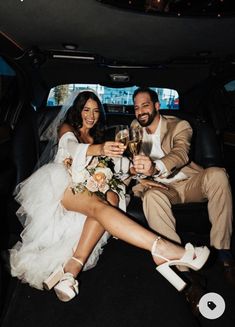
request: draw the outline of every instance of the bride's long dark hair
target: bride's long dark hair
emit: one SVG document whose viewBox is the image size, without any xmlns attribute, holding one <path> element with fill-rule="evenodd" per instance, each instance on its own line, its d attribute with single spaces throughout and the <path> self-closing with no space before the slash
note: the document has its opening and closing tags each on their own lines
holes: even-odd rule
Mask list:
<svg viewBox="0 0 235 327">
<path fill-rule="evenodd" d="M 89 99 L 91 99 L 97 103 L 99 109 L 100 115 L 98 120 L 96 124 L 91 128 L 90 133 L 94 140 L 94 143 L 99 143 L 103 142 L 104 138 L 105 116 L 105 114 L 103 106 L 99 98 L 96 94 L 91 91 L 84 91 L 80 93 L 79 93 L 75 99 L 72 106 L 68 109 L 64 122 L 67 123 L 72 126 L 75 130 L 79 131 L 79 130 L 82 126 L 82 118 L 81 113 L 86 103 Z"/>
</svg>

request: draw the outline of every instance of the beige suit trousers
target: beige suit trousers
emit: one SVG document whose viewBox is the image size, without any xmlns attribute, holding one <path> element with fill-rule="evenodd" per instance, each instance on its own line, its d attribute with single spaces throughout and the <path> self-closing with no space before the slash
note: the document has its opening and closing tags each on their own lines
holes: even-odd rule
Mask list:
<svg viewBox="0 0 235 327">
<path fill-rule="evenodd" d="M 210 233 L 210 244 L 217 249 L 229 249 L 232 230 L 232 199 L 231 190 L 227 174 L 223 168 L 213 167 L 203 170 L 193 175 L 189 179 L 173 183 L 169 186 L 169 190 L 163 190 L 158 188 L 142 189 L 142 194 L 139 193 L 143 200 L 143 207 L 146 218 L 150 227 L 157 232 L 170 239 L 180 243 L 180 239 L 175 230 L 176 223 L 170 206 L 177 203 L 200 202 L 208 200 L 208 208 L 209 218 L 212 225 Z"/>
</svg>

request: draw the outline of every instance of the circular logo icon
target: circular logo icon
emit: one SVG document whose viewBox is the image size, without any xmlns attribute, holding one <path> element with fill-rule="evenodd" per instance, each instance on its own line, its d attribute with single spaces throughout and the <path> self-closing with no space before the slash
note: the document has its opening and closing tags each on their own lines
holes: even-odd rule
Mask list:
<svg viewBox="0 0 235 327">
<path fill-rule="evenodd" d="M 225 302 L 222 296 L 221 296 L 217 293 L 209 292 L 211 293 L 207 293 L 203 296 L 201 298 L 199 302 L 199 310 L 202 315 L 203 316 L 208 319 L 216 319 L 218 318 L 224 313 L 225 309 Z"/>
</svg>

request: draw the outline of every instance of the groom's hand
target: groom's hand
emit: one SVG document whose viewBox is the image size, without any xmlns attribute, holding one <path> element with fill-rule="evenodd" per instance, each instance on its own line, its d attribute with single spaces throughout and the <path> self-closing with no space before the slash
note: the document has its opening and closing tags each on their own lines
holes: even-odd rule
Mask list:
<svg viewBox="0 0 235 327">
<path fill-rule="evenodd" d="M 151 176 L 155 174 L 156 172 L 155 166 L 151 159 L 147 156 L 145 155 L 135 155 L 133 159 L 133 165 L 137 173 L 139 173 L 143 174 L 147 176 Z"/>
</svg>

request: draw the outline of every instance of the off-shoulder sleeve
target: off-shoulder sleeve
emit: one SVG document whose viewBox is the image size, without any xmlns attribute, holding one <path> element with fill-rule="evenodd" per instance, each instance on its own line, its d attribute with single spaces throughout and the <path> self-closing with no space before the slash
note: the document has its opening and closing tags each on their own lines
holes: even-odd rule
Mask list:
<svg viewBox="0 0 235 327">
<path fill-rule="evenodd" d="M 78 179 L 79 174 L 86 166 L 90 161 L 92 157 L 86 155 L 89 144 L 87 144 L 79 143 L 77 139 L 73 133 L 71 132 L 67 132 L 60 138 L 58 146 L 58 152 L 56 157 L 56 161 L 61 163 L 67 158 L 72 158 L 72 164 L 71 169 L 72 175 L 72 179 L 75 183 Z"/>
</svg>

